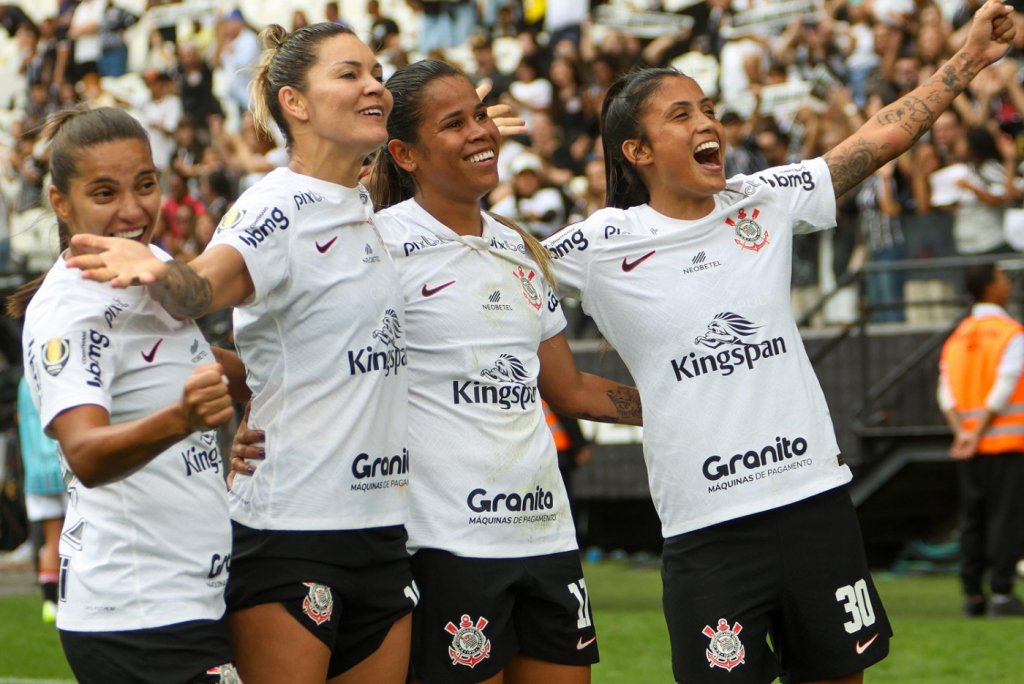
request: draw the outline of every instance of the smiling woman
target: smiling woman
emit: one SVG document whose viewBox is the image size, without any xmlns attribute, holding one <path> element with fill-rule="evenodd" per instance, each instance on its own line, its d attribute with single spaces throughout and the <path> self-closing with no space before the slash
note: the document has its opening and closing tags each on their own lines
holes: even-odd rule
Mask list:
<svg viewBox="0 0 1024 684">
<path fill-rule="evenodd" d="M 43 280 L 25 289 L 8 305 L 12 315 L 25 315 L 23 343 L 26 378 L 43 427 L 57 439 L 70 503 L 60 542 L 60 584 L 57 624 L 68 660 L 79 682 L 133 681 L 207 683 L 229 681 L 234 673 L 225 613 L 223 567 L 213 575 L 211 560 L 231 556 L 231 529 L 215 433 L 210 430 L 232 417 L 231 399 L 245 400 L 243 369 L 235 356 L 209 348 L 194 322 L 172 319 L 142 288 L 118 293 L 104 283 L 90 282 L 66 263 L 65 257 L 86 255 L 88 248 L 76 245 L 63 253 Z M 64 245 L 69 236 L 125 237 L 156 260 L 171 258 L 148 243 L 159 218 L 160 196 L 148 140 L 140 124 L 121 110 L 68 110 L 57 115 L 51 139 L 51 199 Z M 229 396 L 227 372 L 235 389 Z"/>
<path fill-rule="evenodd" d="M 75 236 L 73 244 L 104 251 L 73 258 L 68 265 L 85 269 L 85 276 L 122 287 L 141 282 L 174 317 L 187 318 L 234 306 L 234 333 L 253 393 L 250 423 L 264 431 L 266 463 L 250 476 L 237 477 L 229 494 L 234 543 L 227 597 L 233 647 L 241 676 L 248 684 L 266 682 L 317 683 L 341 677 L 348 683 L 400 684 L 407 674 L 411 609 L 416 599 L 405 543 L 408 489 L 407 402 L 405 319 L 396 268 L 373 223 L 373 206 L 358 180 L 363 160 L 387 140 L 386 120 L 393 104 L 374 53 L 346 27 L 324 21 L 290 33 L 271 25 L 260 33 L 264 53 L 253 83 L 255 124 L 265 129 L 275 122 L 287 140 L 291 160 L 246 191 L 225 216 L 207 249 L 190 263 L 156 261 L 135 242 L 96 236 Z M 364 473 L 362 462 L 396 464 Z"/>
</svg>

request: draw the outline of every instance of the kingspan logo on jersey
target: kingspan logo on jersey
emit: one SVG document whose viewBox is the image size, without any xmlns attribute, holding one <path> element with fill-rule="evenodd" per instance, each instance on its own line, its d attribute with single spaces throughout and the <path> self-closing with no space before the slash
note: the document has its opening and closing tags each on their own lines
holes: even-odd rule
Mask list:
<svg viewBox="0 0 1024 684">
<path fill-rule="evenodd" d="M 273 208 L 265 207 L 259 212 L 249 228 L 242 231 L 238 237 L 245 244 L 253 248 L 257 248 L 271 235 L 278 231 L 283 231 L 288 229 L 290 225 L 290 220 L 280 208 Z"/>
<path fill-rule="evenodd" d="M 200 434 L 202 446 L 193 445 L 184 450 L 181 454 L 185 468 L 186 477 L 190 477 L 194 474 L 201 473 L 210 470 L 219 475 L 222 461 L 217 443 L 216 431 L 207 431 Z"/>
<path fill-rule="evenodd" d="M 719 351 L 699 357 L 696 352 L 691 352 L 678 360 L 672 358 L 671 365 L 677 380 L 691 379 L 715 373 L 728 377 L 741 368 L 752 370 L 757 363 L 788 353 L 784 338 L 780 336 L 759 342 L 750 341 L 760 328 L 744 317 L 731 312 L 722 312 L 715 316 L 704 335 L 695 339 L 695 344 Z"/>
<path fill-rule="evenodd" d="M 494 381 L 498 384 L 486 384 L 479 381 L 452 382 L 454 404 L 490 404 L 497 405 L 505 411 L 516 407 L 525 411 L 537 404 L 537 387 L 525 384 L 530 377 L 521 361 L 515 356 L 508 354 L 500 354 L 493 367 L 484 369 L 479 373 L 483 377 Z"/>
<path fill-rule="evenodd" d="M 358 352 L 348 351 L 348 358 L 351 376 L 375 372 L 383 372 L 386 377 L 397 373 L 399 368 L 407 365 L 406 347 L 399 345 L 399 341 L 402 337 L 402 328 L 396 312 L 389 308 L 384 314 L 381 328 L 373 332 L 372 336 L 381 341 L 385 345 L 385 349 L 381 351 L 375 351 L 372 345 L 359 349 Z"/>
</svg>

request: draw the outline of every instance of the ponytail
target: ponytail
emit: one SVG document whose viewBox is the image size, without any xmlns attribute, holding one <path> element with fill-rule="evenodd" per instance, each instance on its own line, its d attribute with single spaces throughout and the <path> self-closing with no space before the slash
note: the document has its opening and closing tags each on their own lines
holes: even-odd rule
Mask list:
<svg viewBox="0 0 1024 684">
<path fill-rule="evenodd" d="M 503 225 L 513 230 L 520 235 L 528 252 L 549 285 L 554 285 L 554 277 L 551 268 L 552 259 L 549 250 L 545 247 L 533 236 L 513 222 L 508 219 L 490 212 L 486 212 L 489 216 Z"/>
</svg>

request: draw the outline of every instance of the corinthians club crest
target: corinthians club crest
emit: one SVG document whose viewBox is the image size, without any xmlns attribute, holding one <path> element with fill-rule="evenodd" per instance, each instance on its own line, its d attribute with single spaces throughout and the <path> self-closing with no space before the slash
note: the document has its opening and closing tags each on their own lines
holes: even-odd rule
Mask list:
<svg viewBox="0 0 1024 684">
<path fill-rule="evenodd" d="M 725 223 L 735 229 L 735 242 L 743 249 L 758 252 L 768 244 L 769 235 L 767 230 L 756 221 L 760 212 L 755 208 L 749 218 L 746 211 L 741 209 L 738 214 L 736 220 L 727 217 Z"/>
<path fill-rule="evenodd" d="M 738 622 L 731 627 L 726 619 L 719 619 L 717 632 L 708 625 L 701 632 L 711 640 L 706 652 L 710 668 L 719 667 L 730 671 L 735 667 L 745 662 L 745 648 L 737 635 L 744 629 Z"/>
<path fill-rule="evenodd" d="M 522 285 L 524 297 L 535 309 L 540 309 L 542 305 L 541 295 L 531 281 L 535 278 L 535 272 L 531 270 L 528 274 L 520 265 L 517 269 L 512 272 Z"/>
<path fill-rule="evenodd" d="M 491 644 L 488 638 L 483 634 L 483 630 L 490 621 L 481 616 L 474 624 L 469 615 L 463 614 L 459 627 L 449 621 L 444 630 L 453 635 L 452 642 L 448 649 L 453 665 L 460 664 L 473 668 L 480 662 L 489 657 L 491 649 Z"/>
<path fill-rule="evenodd" d="M 217 682 L 220 684 L 242 684 L 242 680 L 239 676 L 235 667 L 231 662 L 220 666 L 208 669 L 206 672 L 207 677 L 218 676 Z"/>
<path fill-rule="evenodd" d="M 303 601 L 303 613 L 319 626 L 325 622 L 329 621 L 333 612 L 333 597 L 330 587 L 325 585 L 316 583 L 304 582 L 303 584 L 309 587 L 307 596 Z"/>
</svg>

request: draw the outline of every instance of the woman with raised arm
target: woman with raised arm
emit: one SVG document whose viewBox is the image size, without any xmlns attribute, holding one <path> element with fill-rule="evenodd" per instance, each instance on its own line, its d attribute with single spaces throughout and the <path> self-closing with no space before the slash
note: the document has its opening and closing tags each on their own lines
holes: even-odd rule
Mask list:
<svg viewBox="0 0 1024 684">
<path fill-rule="evenodd" d="M 141 281 L 172 315 L 191 318 L 233 305 L 235 338 L 253 391 L 252 420 L 266 434 L 267 463 L 251 477 L 238 479 L 229 493 L 235 542 L 227 598 L 235 660 L 245 682 L 400 684 L 407 674 L 411 612 L 416 600 L 405 542 L 410 454 L 406 445 L 407 361 L 402 296 L 394 264 L 373 224 L 371 202 L 357 179 L 364 158 L 387 140 L 386 119 L 393 103 L 374 55 L 347 27 L 318 22 L 289 35 L 277 25 L 262 31 L 263 57 L 254 80 L 255 120 L 265 129 L 273 118 L 291 150 L 289 167 L 273 171 L 243 194 L 224 218 L 208 248 L 189 264 L 150 260 L 129 242 L 97 238 L 82 244 L 107 251 L 70 262 L 91 277 L 124 287 Z"/>
<path fill-rule="evenodd" d="M 603 102 L 602 129 L 608 173 L 608 208 L 548 239 L 558 295 L 577 297 L 628 366 L 644 398 L 644 446 L 652 493 L 666 537 L 663 559 L 664 600 L 676 681 L 767 683 L 780 676 L 787 682 L 862 682 L 864 669 L 887 655 L 891 629 L 868 572 L 856 515 L 845 486 L 852 477 L 840 454 L 826 403 L 789 309 L 792 234 L 835 226 L 835 200 L 885 163 L 907 150 L 981 69 L 1003 56 L 1014 34 L 1010 7 L 990 0 L 977 11 L 967 45 L 924 84 L 887 107 L 824 157 L 726 180 L 723 169 L 724 133 L 711 102 L 693 80 L 669 69 L 644 70 L 621 78 Z"/>
<path fill-rule="evenodd" d="M 590 680 L 590 665 L 597 661 L 596 639 L 565 490 L 558 469 L 555 448 L 537 390 L 564 415 L 635 424 L 641 419 L 637 390 L 578 371 L 561 331 L 565 322 L 545 274 L 551 258 L 539 243 L 514 225 L 480 211 L 480 200 L 497 185 L 498 129 L 465 75 L 445 62 L 425 60 L 399 70 L 386 84 L 396 100 L 388 125 L 390 142 L 376 158 L 369 188 L 384 208 L 374 218 L 397 264 L 405 301 L 410 381 L 409 444 L 419 463 L 410 484 L 409 548 L 421 600 L 413 615 L 413 679 L 427 684 L 455 682 L 582 683 Z M 235 444 L 235 456 L 259 459 L 256 449 Z M 232 466 L 243 476 L 252 467 L 236 457 Z M 241 433 L 241 441 L 256 439 Z"/>
<path fill-rule="evenodd" d="M 114 682 L 199 683 L 237 682 L 225 617 L 224 588 L 229 576 L 232 539 L 221 457 L 214 428 L 233 416 L 231 400 L 246 400 L 244 371 L 234 354 L 211 349 L 194 322 L 174 319 L 142 289 L 116 291 L 107 284 L 88 281 L 66 262 L 89 251 L 74 244 L 60 256 L 43 280 L 30 283 L 8 300 L 8 313 L 25 319 L 23 334 L 24 365 L 30 393 L 43 429 L 56 440 L 70 502 L 59 543 L 59 587 L 56 620 L 65 654 L 78 681 L 87 684 Z M 147 135 L 141 125 L 121 109 L 75 109 L 60 112 L 52 125 L 49 199 L 57 217 L 61 243 L 67 249 L 69 236 L 119 236 L 164 262 L 171 257 L 149 244 L 160 217 L 161 197 Z M 225 372 L 233 379 L 230 396 Z"/>
</svg>

